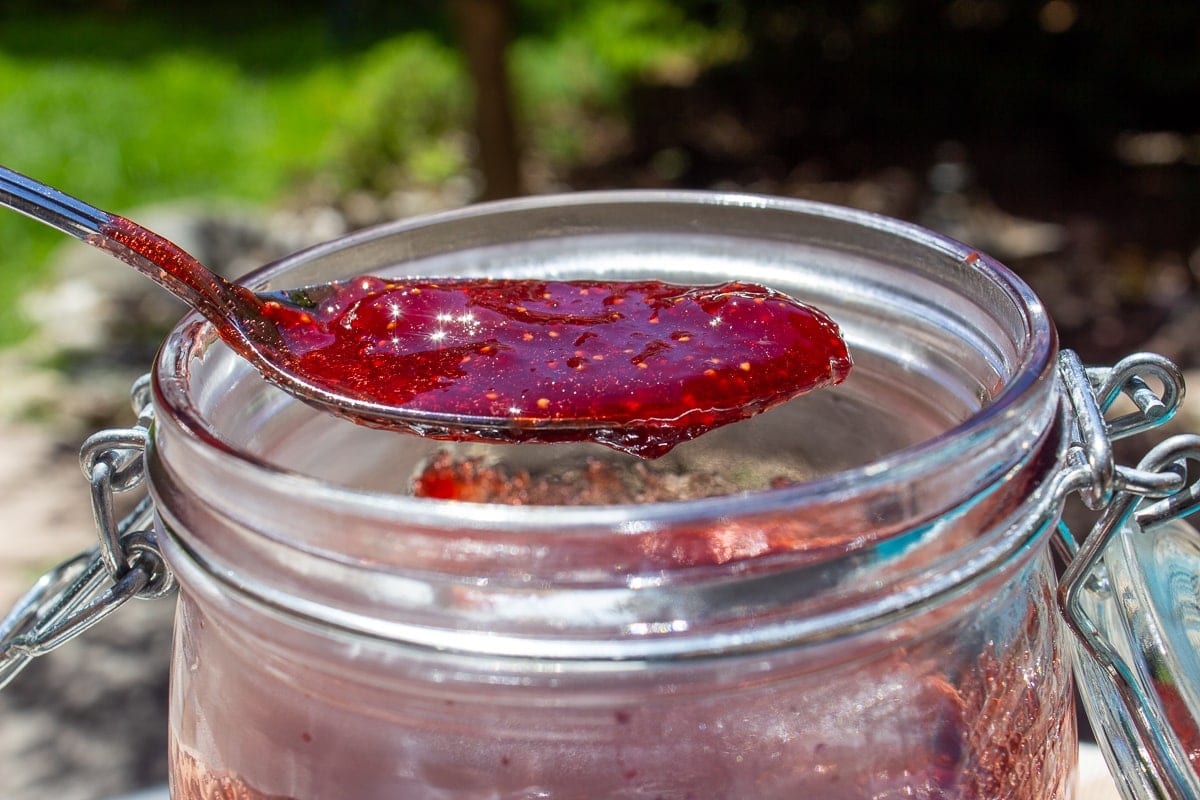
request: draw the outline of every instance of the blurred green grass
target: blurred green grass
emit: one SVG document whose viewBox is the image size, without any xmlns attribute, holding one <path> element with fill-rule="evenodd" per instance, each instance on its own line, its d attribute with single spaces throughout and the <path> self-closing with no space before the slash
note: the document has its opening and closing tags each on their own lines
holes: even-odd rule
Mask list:
<svg viewBox="0 0 1200 800">
<path fill-rule="evenodd" d="M 417 12 L 393 12 L 382 25 L 340 32 L 327 15 L 303 5 L 293 13 L 239 17 L 235 8 L 197 20 L 180 19 L 177 12 L 47 14 L 31 11 L 0 16 L 0 162 L 108 210 L 130 214 L 143 205 L 181 198 L 273 204 L 317 180 L 340 191 L 361 188 L 384 191 L 398 183 L 427 184 L 445 180 L 469 167 L 470 86 L 443 13 L 418 3 Z M 598 0 L 569 13 L 547 0 L 524 0 L 517 4 L 518 29 L 512 49 L 512 79 L 527 146 L 555 168 L 566 168 L 586 150 L 589 119 L 616 111 L 629 84 L 665 65 L 708 61 L 731 48 L 729 35 L 689 21 L 669 0 Z M 20 341 L 29 331 L 17 308 L 20 292 L 45 277 L 47 257 L 64 236 L 16 214 L 3 212 L 0 223 L 0 347 Z"/>
</svg>

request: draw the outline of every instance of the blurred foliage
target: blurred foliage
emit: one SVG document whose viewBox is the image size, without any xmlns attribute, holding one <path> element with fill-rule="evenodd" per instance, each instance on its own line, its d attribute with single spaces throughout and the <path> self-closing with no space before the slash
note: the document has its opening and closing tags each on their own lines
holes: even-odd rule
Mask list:
<svg viewBox="0 0 1200 800">
<path fill-rule="evenodd" d="M 345 70 L 337 92 L 342 96 L 340 114 L 331 103 L 325 123 L 335 122 L 337 138 L 335 149 L 324 162 L 343 187 L 388 191 L 407 181 L 438 182 L 461 172 L 468 166 L 460 137 L 466 121 L 468 92 L 463 67 L 452 49 L 428 35 L 415 32 L 374 45 Z"/>
<path fill-rule="evenodd" d="M 528 148 L 563 170 L 585 157 L 587 148 L 594 143 L 594 126 L 608 116 L 625 114 L 630 87 L 645 82 L 689 83 L 702 70 L 737 58 L 745 45 L 742 35 L 731 26 L 710 23 L 689 16 L 685 8 L 670 0 L 608 0 L 577 5 L 547 0 L 525 0 L 517 6 L 517 28 L 521 32 L 511 48 L 512 74 L 522 118 L 527 121 L 523 134 Z"/>
</svg>

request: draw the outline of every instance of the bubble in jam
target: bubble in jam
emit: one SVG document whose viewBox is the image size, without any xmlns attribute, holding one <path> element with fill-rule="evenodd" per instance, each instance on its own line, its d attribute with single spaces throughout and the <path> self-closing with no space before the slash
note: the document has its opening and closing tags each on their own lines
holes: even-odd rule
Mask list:
<svg viewBox="0 0 1200 800">
<path fill-rule="evenodd" d="M 281 293 L 264 304 L 264 316 L 276 324 L 292 356 L 291 368 L 313 383 L 358 400 L 481 420 L 479 425 L 446 438 L 508 441 L 592 440 L 643 457 L 656 457 L 707 431 L 749 417 L 806 392 L 842 382 L 853 363 L 838 327 L 824 312 L 763 286 L 737 282 L 694 287 L 657 281 L 536 280 L 483 278 L 398 280 L 366 276 L 312 289 Z"/>
</svg>

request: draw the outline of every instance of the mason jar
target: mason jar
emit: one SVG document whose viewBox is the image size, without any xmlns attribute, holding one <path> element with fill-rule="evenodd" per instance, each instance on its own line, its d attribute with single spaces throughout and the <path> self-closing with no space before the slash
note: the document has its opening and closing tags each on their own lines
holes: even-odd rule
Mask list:
<svg viewBox="0 0 1200 800">
<path fill-rule="evenodd" d="M 286 258 L 247 279 L 257 289 L 293 288 L 366 274 L 761 283 L 825 310 L 840 325 L 855 363 L 848 380 L 681 445 L 659 460 L 643 461 L 596 444 L 476 444 L 367 429 L 306 406 L 266 382 L 194 315 L 174 329 L 156 361 L 145 467 L 162 557 L 180 586 L 171 679 L 170 764 L 173 800 L 500 799 L 903 798 L 1049 800 L 1073 797 L 1077 750 L 1072 668 L 1077 646 L 1063 615 L 1050 543 L 1070 558 L 1080 546 L 1060 522 L 1063 501 L 1074 490 L 1099 509 L 1119 498 L 1172 495 L 1186 482 L 1173 456 L 1140 471 L 1113 467 L 1108 438 L 1163 419 L 1180 398 L 1169 369 L 1149 360 L 1167 405 L 1136 374 L 1088 371 L 1059 347 L 1052 323 L 1032 290 L 999 263 L 961 244 L 895 220 L 821 204 L 736 194 L 619 191 L 536 198 L 478 206 L 375 228 Z M 480 503 L 424 496 L 432 471 L 482 493 Z M 1110 425 L 1102 414 L 1124 390 L 1141 411 Z M 1096 575 L 1083 575 L 1073 587 L 1097 593 Z M 1130 503 L 1114 527 L 1132 525 Z"/>
</svg>

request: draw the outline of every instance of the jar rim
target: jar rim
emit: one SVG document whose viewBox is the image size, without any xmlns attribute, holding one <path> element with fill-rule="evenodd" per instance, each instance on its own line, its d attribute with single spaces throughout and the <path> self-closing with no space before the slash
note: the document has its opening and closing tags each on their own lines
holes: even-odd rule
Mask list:
<svg viewBox="0 0 1200 800">
<path fill-rule="evenodd" d="M 152 382 L 155 408 L 205 449 L 237 465 L 238 471 L 265 481 L 295 485 L 310 496 L 336 498 L 338 502 L 355 502 L 369 516 L 400 517 L 411 523 L 440 527 L 537 530 L 551 527 L 565 533 L 574 527 L 618 526 L 632 522 L 652 524 L 657 520 L 708 519 L 734 513 L 796 509 L 853 491 L 862 492 L 878 486 L 911 482 L 921 475 L 943 468 L 947 458 L 974 448 L 1009 424 L 1029 395 L 1053 378 L 1058 337 L 1040 299 L 1022 279 L 995 259 L 967 245 L 910 223 L 873 213 L 808 200 L 739 193 L 686 190 L 605 190 L 530 197 L 490 202 L 387 223 L 305 249 L 249 273 L 242 281 L 255 289 L 301 264 L 343 253 L 384 238 L 435 225 L 464 225 L 477 218 L 559 208 L 577 211 L 614 205 L 715 206 L 781 212 L 854 226 L 903 241 L 972 270 L 1018 308 L 1024 327 L 1024 343 L 1011 376 L 993 397 L 973 414 L 933 437 L 898 449 L 870 463 L 783 486 L 720 496 L 649 503 L 588 506 L 513 506 L 440 500 L 335 485 L 266 460 L 231 443 L 216 430 L 189 394 L 186 374 L 193 350 L 216 337 L 195 312 L 186 316 L 170 334 L 157 359 Z"/>
</svg>

